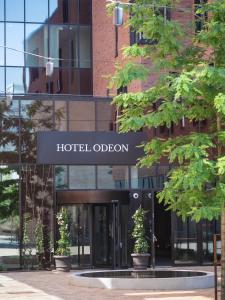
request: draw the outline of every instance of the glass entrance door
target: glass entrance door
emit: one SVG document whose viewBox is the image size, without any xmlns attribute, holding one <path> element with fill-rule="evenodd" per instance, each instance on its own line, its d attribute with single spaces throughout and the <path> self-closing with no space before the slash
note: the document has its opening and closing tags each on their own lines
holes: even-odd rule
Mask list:
<svg viewBox="0 0 225 300">
<path fill-rule="evenodd" d="M 90 217 L 91 213 L 91 209 L 90 205 L 86 204 L 78 204 L 74 205 L 66 205 L 68 211 L 69 219 L 69 227 L 71 243 L 71 248 L 72 266 L 73 268 L 82 267 L 80 268 L 90 267 L 91 263 L 91 221 Z"/>
<path fill-rule="evenodd" d="M 69 229 L 71 242 L 71 247 L 72 267 L 75 268 L 105 267 L 118 268 L 122 266 L 127 266 L 127 206 L 123 205 L 119 205 L 118 200 L 114 203 L 94 204 L 81 204 L 65 205 L 68 211 L 69 219 Z M 123 213 L 123 218 L 119 217 L 121 212 Z"/>
<path fill-rule="evenodd" d="M 108 205 L 101 204 L 97 205 L 93 205 L 93 259 L 93 263 L 95 267 L 102 267 L 111 266 L 112 264 L 112 212 L 110 208 L 111 205 Z"/>
</svg>

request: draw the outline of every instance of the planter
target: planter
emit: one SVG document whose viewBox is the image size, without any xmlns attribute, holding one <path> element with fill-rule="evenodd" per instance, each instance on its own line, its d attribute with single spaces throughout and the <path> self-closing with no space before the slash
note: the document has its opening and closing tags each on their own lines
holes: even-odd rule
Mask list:
<svg viewBox="0 0 225 300">
<path fill-rule="evenodd" d="M 56 255 L 54 256 L 55 262 L 55 266 L 57 271 L 65 272 L 69 272 L 71 268 L 71 260 L 70 256 L 62 256 Z"/>
<path fill-rule="evenodd" d="M 145 270 L 147 269 L 150 255 L 149 253 L 140 254 L 138 253 L 133 253 L 135 254 L 131 254 L 133 261 L 133 268 L 136 270 Z"/>
</svg>

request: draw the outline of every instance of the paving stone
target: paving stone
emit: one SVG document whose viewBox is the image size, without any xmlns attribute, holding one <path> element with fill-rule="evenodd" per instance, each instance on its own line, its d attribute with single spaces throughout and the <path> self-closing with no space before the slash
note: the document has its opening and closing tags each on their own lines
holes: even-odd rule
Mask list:
<svg viewBox="0 0 225 300">
<path fill-rule="evenodd" d="M 156 299 L 173 300 L 205 300 L 214 299 L 214 290 L 212 289 L 185 291 L 146 291 L 124 290 L 113 290 L 90 288 L 79 287 L 71 283 L 71 273 L 54 273 L 50 271 L 32 271 L 30 272 L 8 272 L 0 274 L 0 299 L 9 300 L 63 300 L 152 300 Z M 212 267 L 192 267 L 188 269 L 208 271 L 212 271 Z"/>
</svg>

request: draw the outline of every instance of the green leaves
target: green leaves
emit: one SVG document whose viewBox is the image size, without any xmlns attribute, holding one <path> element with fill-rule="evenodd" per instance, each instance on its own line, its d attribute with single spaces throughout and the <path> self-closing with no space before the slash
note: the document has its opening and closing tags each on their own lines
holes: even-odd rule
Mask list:
<svg viewBox="0 0 225 300">
<path fill-rule="evenodd" d="M 225 114 L 225 94 L 219 93 L 214 99 L 214 105 L 217 111 L 218 112 L 223 114 L 224 116 Z"/>
<path fill-rule="evenodd" d="M 145 216 L 147 212 L 148 211 L 146 211 L 140 207 L 135 211 L 135 212 L 132 218 L 134 221 L 134 227 L 132 233 L 132 237 L 134 238 L 135 242 L 134 249 L 134 253 L 147 253 L 149 247 L 148 242 L 146 238 L 145 227 L 144 223 L 145 221 Z"/>
<path fill-rule="evenodd" d="M 163 159 L 176 166 L 170 172 L 168 180 L 164 188 L 159 194 L 159 200 L 164 202 L 168 207 L 183 218 L 190 217 L 197 221 L 203 218 L 211 220 L 218 217 L 225 202 L 225 158 L 223 153 L 225 144 L 225 49 L 225 0 L 220 0 L 198 5 L 197 14 L 211 16 L 204 20 L 204 26 L 194 37 L 189 34 L 194 30 L 187 26 L 182 28 L 176 21 L 163 18 L 160 9 L 166 0 L 158 0 L 154 7 L 146 4 L 153 4 L 153 1 L 135 0 L 131 8 L 131 16 L 128 22 L 136 32 L 140 33 L 152 42 L 147 45 L 142 46 L 135 44 L 123 50 L 124 57 L 129 61 L 124 67 L 117 66 L 116 73 L 112 80 L 116 87 L 129 86 L 133 80 L 148 80 L 153 86 L 145 91 L 120 94 L 113 99 L 121 114 L 119 120 L 120 130 L 124 132 L 131 130 L 149 129 L 149 140 L 143 145 L 145 156 L 139 159 L 139 167 L 150 167 Z M 152 63 L 142 68 L 131 61 L 135 58 L 140 58 L 144 62 L 143 58 L 147 58 Z M 160 134 L 158 129 L 163 125 L 170 129 L 170 135 Z M 208 125 L 203 128 L 199 126 L 192 126 L 193 121 L 197 122 L 207 120 Z M 176 7 L 178 1 L 167 1 L 167 5 Z M 180 120 L 185 120 L 185 127 L 179 128 Z M 152 77 L 154 70 L 158 71 L 157 76 Z M 174 127 L 175 135 L 171 134 Z M 157 132 L 157 138 L 152 132 Z"/>
<path fill-rule="evenodd" d="M 136 64 L 132 62 L 129 62 L 123 66 L 119 65 L 116 65 L 116 70 L 115 74 L 111 77 L 111 79 L 109 87 L 117 86 L 117 88 L 119 88 L 127 86 L 134 80 L 144 80 L 146 79 L 148 74 L 149 74 L 149 70 L 141 64 Z"/>
</svg>

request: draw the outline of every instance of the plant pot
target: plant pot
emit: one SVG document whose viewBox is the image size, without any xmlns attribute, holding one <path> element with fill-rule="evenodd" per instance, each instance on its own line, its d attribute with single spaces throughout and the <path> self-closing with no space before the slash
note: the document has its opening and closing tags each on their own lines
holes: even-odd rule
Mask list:
<svg viewBox="0 0 225 300">
<path fill-rule="evenodd" d="M 70 256 L 62 256 L 56 255 L 54 256 L 55 262 L 55 266 L 57 271 L 65 272 L 69 272 L 71 268 L 71 260 Z"/>
<path fill-rule="evenodd" d="M 131 254 L 133 261 L 133 268 L 136 270 L 145 270 L 147 269 L 150 255 L 149 253 L 140 254 L 138 253 L 134 253 L 132 254 Z"/>
</svg>

